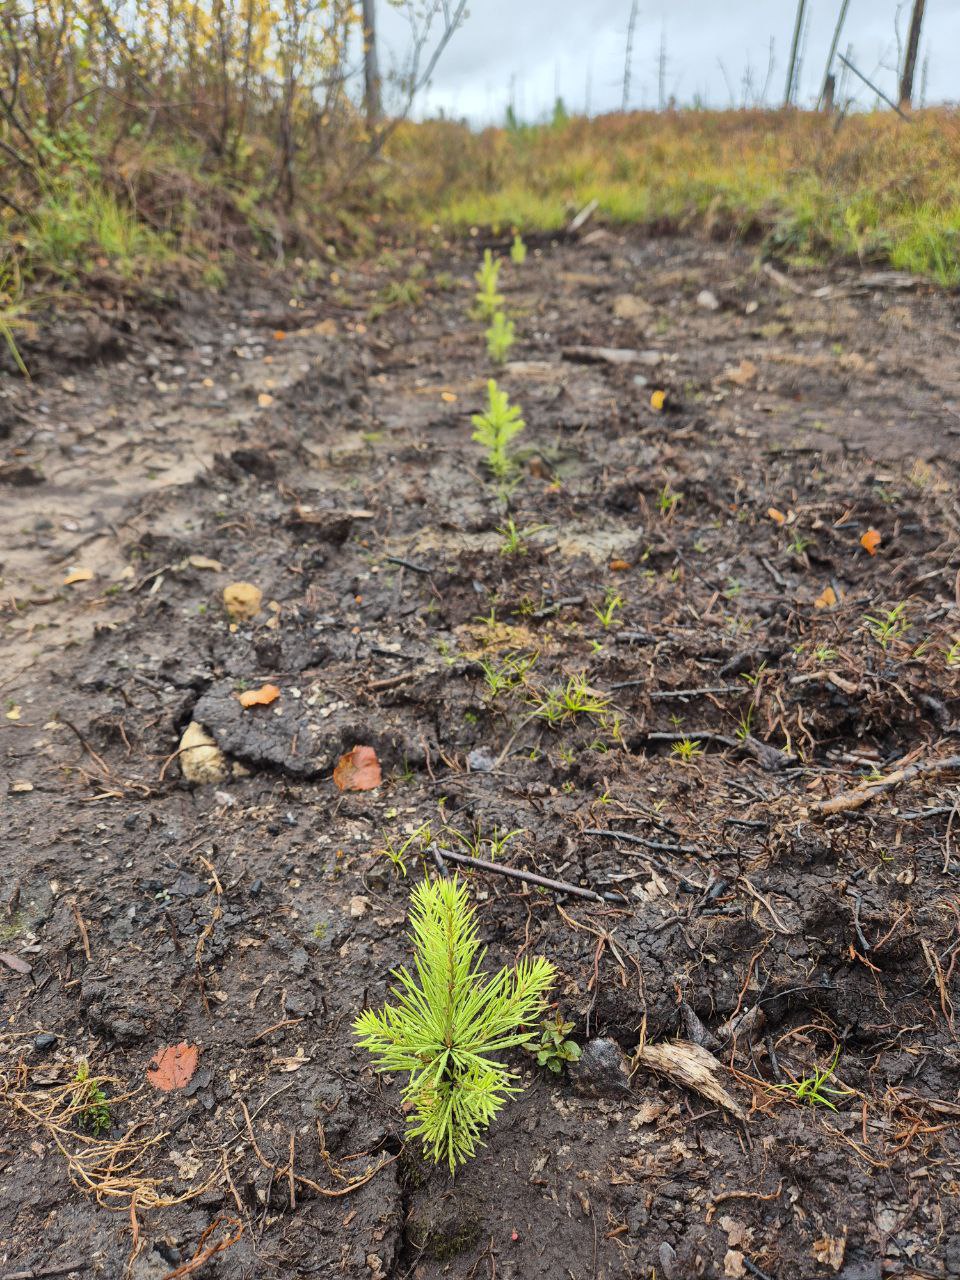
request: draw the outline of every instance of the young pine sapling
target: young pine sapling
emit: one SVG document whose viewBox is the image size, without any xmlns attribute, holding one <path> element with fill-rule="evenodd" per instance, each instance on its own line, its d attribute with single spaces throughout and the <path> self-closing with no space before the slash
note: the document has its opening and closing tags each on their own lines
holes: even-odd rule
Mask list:
<svg viewBox="0 0 960 1280">
<path fill-rule="evenodd" d="M 416 975 L 403 968 L 393 972 L 398 984 L 391 992 L 392 1000 L 381 1011 L 365 1010 L 353 1024 L 360 1044 L 371 1052 L 380 1072 L 409 1073 L 402 1095 L 408 1112 L 407 1137 L 422 1139 L 425 1154 L 448 1163 L 451 1171 L 474 1155 L 481 1136 L 509 1095 L 519 1092 L 516 1075 L 491 1055 L 512 1047 L 528 1045 L 534 1032 L 523 1030 L 542 1012 L 544 998 L 554 979 L 554 967 L 544 959 L 525 958 L 513 969 L 505 968 L 489 978 L 481 970 L 484 955 L 465 885 L 455 878 L 421 883 L 413 890 L 410 917 Z"/>
<path fill-rule="evenodd" d="M 501 311 L 497 311 L 494 315 L 490 324 L 485 332 L 488 354 L 495 363 L 503 363 L 515 341 L 515 324 Z"/>
<path fill-rule="evenodd" d="M 483 318 L 491 319 L 503 304 L 504 297 L 497 292 L 501 265 L 500 260 L 494 258 L 490 249 L 486 249 L 481 267 L 477 271 L 474 278 L 478 286 L 478 291 L 475 295 L 476 308 Z"/>
<path fill-rule="evenodd" d="M 516 265 L 523 265 L 526 260 L 527 254 L 527 248 L 519 233 L 515 233 L 513 242 L 510 251 L 511 260 Z"/>
<path fill-rule="evenodd" d="M 512 465 L 507 450 L 509 443 L 525 426 L 519 407 L 510 405 L 507 393 L 499 389 L 495 380 L 491 378 L 488 382 L 488 407 L 485 413 L 472 415 L 471 421 L 475 429 L 471 437 L 487 449 L 487 463 L 496 478 L 502 481 L 508 476 Z"/>
</svg>

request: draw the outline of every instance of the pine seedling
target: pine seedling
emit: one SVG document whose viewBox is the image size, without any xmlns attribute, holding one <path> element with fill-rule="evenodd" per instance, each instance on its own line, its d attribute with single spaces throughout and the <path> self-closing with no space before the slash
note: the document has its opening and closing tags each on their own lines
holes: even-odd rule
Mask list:
<svg viewBox="0 0 960 1280">
<path fill-rule="evenodd" d="M 402 1100 L 408 1110 L 407 1137 L 421 1139 L 425 1153 L 437 1163 L 445 1159 L 451 1170 L 475 1155 L 484 1133 L 508 1096 L 518 1092 L 517 1075 L 490 1055 L 530 1043 L 534 1032 L 522 1030 L 542 1012 L 544 998 L 554 979 L 554 968 L 547 960 L 525 958 L 513 969 L 505 968 L 489 978 L 481 970 L 484 954 L 466 887 L 456 878 L 421 883 L 413 890 L 410 917 L 415 975 L 404 968 L 394 971 L 393 1001 L 379 1011 L 365 1010 L 353 1024 L 359 1043 L 371 1052 L 379 1071 L 409 1073 Z"/>
<path fill-rule="evenodd" d="M 525 426 L 519 407 L 510 405 L 507 393 L 499 389 L 495 379 L 489 379 L 488 384 L 488 407 L 485 413 L 472 416 L 471 420 L 475 429 L 472 438 L 487 449 L 487 464 L 496 478 L 502 481 L 507 477 L 511 469 L 511 463 L 507 451 L 508 444 Z"/>
<path fill-rule="evenodd" d="M 488 354 L 495 363 L 503 363 L 515 341 L 515 324 L 501 311 L 497 311 L 494 315 L 490 325 L 485 332 Z"/>
<path fill-rule="evenodd" d="M 500 259 L 494 259 L 491 249 L 485 249 L 483 263 L 475 274 L 475 280 L 478 286 L 478 291 L 475 295 L 476 308 L 482 317 L 492 319 L 503 303 L 504 297 L 497 292 L 501 265 Z"/>
<path fill-rule="evenodd" d="M 525 263 L 527 255 L 527 248 L 519 233 L 515 233 L 510 252 L 511 259 L 514 264 L 519 266 Z"/>
</svg>

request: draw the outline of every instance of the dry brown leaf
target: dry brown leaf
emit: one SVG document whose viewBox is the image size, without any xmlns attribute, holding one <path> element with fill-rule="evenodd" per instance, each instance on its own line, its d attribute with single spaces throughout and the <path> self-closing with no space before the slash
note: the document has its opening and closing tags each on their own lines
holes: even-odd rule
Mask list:
<svg viewBox="0 0 960 1280">
<path fill-rule="evenodd" d="M 229 615 L 235 620 L 250 620 L 256 617 L 260 611 L 262 600 L 262 591 L 254 585 L 246 582 L 236 582 L 225 587 L 223 593 L 224 604 Z"/>
<path fill-rule="evenodd" d="M 70 571 L 63 581 L 63 585 L 67 586 L 92 580 L 94 576 L 94 572 L 87 568 L 77 568 Z"/>
<path fill-rule="evenodd" d="M 238 700 L 244 708 L 269 705 L 279 698 L 281 691 L 276 685 L 266 683 L 258 689 L 246 690 L 238 695 Z"/>
<path fill-rule="evenodd" d="M 816 1260 L 820 1265 L 830 1266 L 834 1271 L 839 1271 L 844 1261 L 846 1242 L 846 1233 L 841 1237 L 835 1237 L 824 1236 L 813 1243 L 811 1252 Z"/>
<path fill-rule="evenodd" d="M 814 603 L 816 608 L 820 609 L 834 607 L 837 603 L 837 597 L 833 587 L 828 585 Z"/>
<path fill-rule="evenodd" d="M 727 381 L 744 388 L 757 377 L 758 367 L 750 360 L 745 358 L 740 361 L 738 366 L 726 369 L 723 375 Z"/>
<path fill-rule="evenodd" d="M 188 1084 L 197 1067 L 199 1052 L 197 1046 L 185 1042 L 161 1049 L 153 1059 L 146 1072 L 149 1083 L 160 1091 L 167 1092 L 182 1088 Z"/>
<path fill-rule="evenodd" d="M 731 1248 L 726 1251 L 724 1258 L 724 1276 L 729 1280 L 739 1280 L 747 1275 L 744 1259 L 744 1255 L 741 1251 Z"/>
<path fill-rule="evenodd" d="M 871 557 L 875 556 L 882 540 L 881 535 L 876 529 L 870 528 L 861 535 L 860 542 L 863 547 Z"/>
<path fill-rule="evenodd" d="M 692 1089 L 725 1108 L 738 1119 L 745 1121 L 746 1117 L 739 1105 L 720 1083 L 718 1077 L 721 1065 L 715 1057 L 706 1050 L 691 1041 L 678 1041 L 642 1045 L 635 1054 L 634 1063 L 666 1076 L 683 1087 Z"/>
<path fill-rule="evenodd" d="M 367 746 L 355 746 L 352 750 L 341 757 L 334 771 L 333 779 L 337 787 L 342 791 L 364 791 L 372 789 L 380 785 L 382 778 L 381 768 L 374 749 Z"/>
</svg>

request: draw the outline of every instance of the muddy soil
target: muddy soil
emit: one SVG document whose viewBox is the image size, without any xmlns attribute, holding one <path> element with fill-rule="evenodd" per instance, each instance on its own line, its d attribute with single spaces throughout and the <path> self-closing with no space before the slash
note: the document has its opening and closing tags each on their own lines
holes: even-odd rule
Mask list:
<svg viewBox="0 0 960 1280">
<path fill-rule="evenodd" d="M 576 243 L 544 243 L 502 274 L 519 340 L 499 378 L 526 417 L 508 493 L 493 481 L 470 431 L 493 369 L 469 309 L 479 245 L 437 248 L 343 271 L 338 293 L 276 286 L 141 315 L 102 306 L 34 352 L 35 384 L 4 377 L 0 402 L 0 808 L 4 854 L 0 871 L 0 1275 L 415 1278 L 960 1277 L 960 1066 L 955 1009 L 960 927 L 960 505 L 960 330 L 957 299 L 896 275 L 840 271 L 788 279 L 760 268 L 748 250 L 592 232 Z M 559 967 L 554 997 L 585 1054 L 580 1066 L 555 1076 L 515 1053 L 526 1089 L 503 1109 L 481 1154 L 453 1178 L 404 1142 L 399 1080 L 377 1076 L 350 1037 L 357 1011 L 386 997 L 390 969 L 410 957 L 404 925 L 411 882 L 437 869 L 414 839 L 400 868 L 380 852 L 427 824 L 436 846 L 496 856 L 599 896 L 553 893 L 493 873 L 468 872 L 491 965 L 541 953 Z M 702 1046 L 731 1107 L 637 1061 L 637 1047 L 679 1039 Z M 376 749 L 384 782 L 368 793 L 339 792 L 330 775 L 339 756 L 359 743 Z M 197 1045 L 200 1063 L 186 1087 L 157 1091 L 145 1074 L 162 1047 Z M 108 1111 L 95 1135 L 69 1107 L 79 1060 L 103 1083 Z M 195 722 L 217 743 L 206 782 L 185 778 L 180 735 Z M 231 621 L 222 591 L 240 580 L 263 592 L 256 617 Z M 415 281 L 421 300 L 369 316 L 395 280 Z M 594 709 L 578 714 L 557 692 L 582 675 Z M 271 682 L 282 691 L 272 704 L 243 709 L 236 694 Z"/>
</svg>

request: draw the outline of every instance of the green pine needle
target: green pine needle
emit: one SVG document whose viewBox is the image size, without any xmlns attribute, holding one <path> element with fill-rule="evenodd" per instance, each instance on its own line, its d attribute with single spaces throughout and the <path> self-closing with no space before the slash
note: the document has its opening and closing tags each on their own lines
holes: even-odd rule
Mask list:
<svg viewBox="0 0 960 1280">
<path fill-rule="evenodd" d="M 409 1072 L 402 1098 L 411 1105 L 406 1136 L 422 1138 L 424 1152 L 436 1161 L 445 1160 L 451 1169 L 475 1155 L 481 1136 L 509 1095 L 519 1092 L 516 1075 L 490 1055 L 530 1042 L 533 1033 L 520 1029 L 538 1017 L 555 972 L 548 960 L 524 958 L 514 970 L 506 968 L 489 978 L 480 971 L 484 956 L 466 886 L 454 879 L 422 882 L 413 890 L 410 917 L 415 975 L 403 967 L 392 974 L 398 982 L 382 1011 L 365 1010 L 353 1025 L 360 1044 L 371 1052 L 380 1072 Z"/>
</svg>

